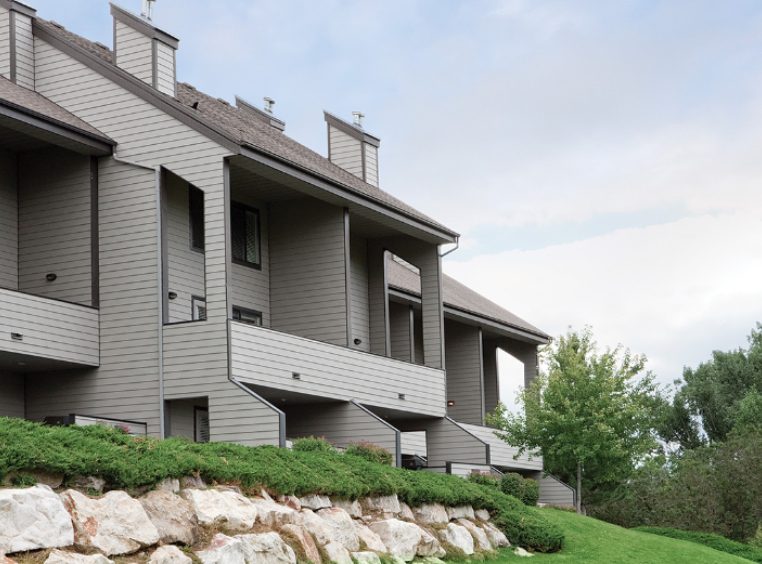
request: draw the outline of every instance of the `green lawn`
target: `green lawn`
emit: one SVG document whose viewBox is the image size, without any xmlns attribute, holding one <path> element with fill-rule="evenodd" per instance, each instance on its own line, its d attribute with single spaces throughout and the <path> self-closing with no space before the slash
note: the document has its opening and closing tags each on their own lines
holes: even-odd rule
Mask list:
<svg viewBox="0 0 762 564">
<path fill-rule="evenodd" d="M 551 509 L 541 509 L 541 515 L 562 528 L 566 539 L 564 549 L 558 554 L 535 554 L 532 559 L 521 558 L 512 554 L 509 550 L 503 551 L 499 557 L 488 563 L 511 562 L 562 564 L 582 563 L 589 564 L 715 564 L 749 564 L 748 560 L 734 556 L 691 542 L 678 540 L 623 528 L 587 517 L 581 517 L 569 512 Z"/>
</svg>

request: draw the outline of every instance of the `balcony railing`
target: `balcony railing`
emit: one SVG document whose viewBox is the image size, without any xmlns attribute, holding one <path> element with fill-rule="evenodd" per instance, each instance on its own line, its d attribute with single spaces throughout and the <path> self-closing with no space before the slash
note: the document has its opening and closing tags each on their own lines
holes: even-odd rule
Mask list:
<svg viewBox="0 0 762 564">
<path fill-rule="evenodd" d="M 365 405 L 416 413 L 421 415 L 440 416 L 445 415 L 445 375 L 444 371 L 401 361 L 255 326 L 230 321 L 230 351 L 231 375 L 239 381 L 262 387 L 339 400 L 355 400 Z"/>
</svg>

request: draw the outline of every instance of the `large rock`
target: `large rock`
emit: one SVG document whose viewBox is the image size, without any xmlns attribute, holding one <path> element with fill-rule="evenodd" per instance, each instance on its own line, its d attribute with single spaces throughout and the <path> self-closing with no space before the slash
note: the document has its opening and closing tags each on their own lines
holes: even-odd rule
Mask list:
<svg viewBox="0 0 762 564">
<path fill-rule="evenodd" d="M 280 504 L 268 499 L 254 499 L 253 502 L 257 510 L 257 517 L 260 522 L 272 528 L 279 528 L 285 525 L 294 523 L 297 518 L 297 511 L 285 505 Z"/>
<path fill-rule="evenodd" d="M 47 486 L 38 485 L 31 488 L 21 489 L 0 489 L 0 553 L 7 553 L 68 546 L 74 543 L 74 532 L 70 516 L 59 497 Z"/>
<path fill-rule="evenodd" d="M 332 503 L 330 499 L 326 496 L 318 495 L 310 495 L 299 498 L 299 502 L 302 509 L 309 509 L 315 511 L 326 508 L 332 507 Z"/>
<path fill-rule="evenodd" d="M 474 554 L 474 542 L 473 538 L 469 532 L 465 527 L 450 522 L 445 528 L 439 531 L 440 538 L 448 545 L 464 555 L 470 555 Z"/>
<path fill-rule="evenodd" d="M 457 523 L 466 528 L 474 539 L 475 543 L 475 548 L 481 551 L 492 551 L 494 547 L 492 545 L 485 531 L 472 522 L 466 519 L 458 519 Z"/>
<path fill-rule="evenodd" d="M 494 525 L 491 523 L 486 522 L 481 525 L 493 546 L 501 548 L 504 547 L 510 547 L 511 545 L 508 539 L 504 533 Z"/>
<path fill-rule="evenodd" d="M 265 532 L 267 533 L 254 534 L 236 535 L 236 538 L 243 544 L 245 560 L 248 564 L 297 564 L 296 556 L 292 548 L 275 532 Z"/>
<path fill-rule="evenodd" d="M 476 518 L 481 521 L 489 521 L 491 516 L 490 515 L 489 511 L 485 509 L 478 509 L 474 511 L 474 513 Z"/>
<path fill-rule="evenodd" d="M 421 528 L 421 539 L 418 545 L 417 551 L 417 555 L 421 557 L 434 557 L 434 558 L 446 556 L 446 552 L 436 537 L 432 536 L 427 530 Z"/>
<path fill-rule="evenodd" d="M 178 547 L 170 545 L 166 545 L 159 548 L 152 553 L 148 561 L 148 564 L 192 564 L 192 559 L 180 550 Z"/>
<path fill-rule="evenodd" d="M 196 555 L 203 564 L 247 564 L 246 559 L 246 554 L 243 543 L 239 539 L 218 533 L 212 539 L 208 547 L 204 550 L 196 552 Z"/>
<path fill-rule="evenodd" d="M 140 503 L 159 533 L 161 543 L 168 544 L 179 543 L 187 545 L 195 544 L 198 532 L 198 521 L 195 511 L 188 501 L 171 492 L 171 483 L 168 488 L 154 490 L 139 498 Z"/>
<path fill-rule="evenodd" d="M 337 507 L 331 507 L 311 514 L 305 511 L 301 512 L 302 523 L 308 531 L 314 535 L 319 544 L 325 545 L 331 542 L 337 542 L 350 551 L 360 550 L 360 541 L 355 530 L 354 522 L 347 512 Z M 322 525 L 317 522 L 321 521 Z"/>
<path fill-rule="evenodd" d="M 374 552 L 366 551 L 360 552 L 353 552 L 351 555 L 353 561 L 357 564 L 381 564 L 381 560 L 378 555 Z"/>
<path fill-rule="evenodd" d="M 322 564 L 322 558 L 313 538 L 302 525 L 289 524 L 284 526 L 280 529 L 280 533 L 283 538 L 292 543 L 292 547 L 297 547 L 297 559 L 302 561 L 302 558 L 315 564 Z"/>
<path fill-rule="evenodd" d="M 364 498 L 360 502 L 363 509 L 368 512 L 378 512 L 396 515 L 400 513 L 401 509 L 399 500 L 397 494 L 384 496 L 376 496 Z"/>
<path fill-rule="evenodd" d="M 334 564 L 353 564 L 353 562 L 350 554 L 346 547 L 339 543 L 335 542 L 331 542 L 324 546 L 324 550 L 329 561 Z"/>
<path fill-rule="evenodd" d="M 128 554 L 159 542 L 159 532 L 148 517 L 142 505 L 123 491 L 112 491 L 97 499 L 90 498 L 75 490 L 67 490 L 61 494 L 61 498 L 70 514 L 75 530 L 75 544 L 81 548 L 95 549 L 107 555 Z"/>
<path fill-rule="evenodd" d="M 395 519 L 386 519 L 370 524 L 370 529 L 379 536 L 386 547 L 387 551 L 391 556 L 400 558 L 408 562 L 412 560 L 417 554 L 419 545 L 422 538 L 422 529 L 415 524 Z"/>
<path fill-rule="evenodd" d="M 0 553 L 0 564 L 17 564 L 16 562 L 9 557 L 2 553 Z"/>
<path fill-rule="evenodd" d="M 532 557 L 533 555 L 534 554 L 530 553 L 523 548 L 521 547 L 516 547 L 513 552 L 516 556 L 521 557 Z"/>
<path fill-rule="evenodd" d="M 53 550 L 43 564 L 114 564 L 114 562 L 101 554 L 86 555 L 58 550 Z"/>
<path fill-rule="evenodd" d="M 411 521 L 415 521 L 415 516 L 410 506 L 403 502 L 400 502 L 400 509 L 399 518 L 404 520 Z"/>
<path fill-rule="evenodd" d="M 462 506 L 447 507 L 447 513 L 450 520 L 467 519 L 474 520 L 475 516 L 473 508 L 469 505 L 460 505 Z"/>
<path fill-rule="evenodd" d="M 365 547 L 368 550 L 379 553 L 386 553 L 387 551 L 386 547 L 380 537 L 367 526 L 356 521 L 354 523 L 355 530 L 360 541 Z"/>
<path fill-rule="evenodd" d="M 346 511 L 352 518 L 359 519 L 363 517 L 363 510 L 358 500 L 333 499 L 332 502 L 334 507 L 338 507 Z"/>
<path fill-rule="evenodd" d="M 419 523 L 430 525 L 447 524 L 450 520 L 446 508 L 440 504 L 424 504 L 413 509 L 416 519 Z"/>
<path fill-rule="evenodd" d="M 239 493 L 231 490 L 211 489 L 207 490 L 187 489 L 182 491 L 182 495 L 191 505 L 200 524 L 205 525 L 226 524 L 229 528 L 238 530 L 251 529 L 256 521 L 257 515 L 257 508 L 253 502 Z"/>
<path fill-rule="evenodd" d="M 286 496 L 278 496 L 278 502 L 299 512 L 302 508 L 300 499 L 298 497 L 291 495 Z"/>
</svg>

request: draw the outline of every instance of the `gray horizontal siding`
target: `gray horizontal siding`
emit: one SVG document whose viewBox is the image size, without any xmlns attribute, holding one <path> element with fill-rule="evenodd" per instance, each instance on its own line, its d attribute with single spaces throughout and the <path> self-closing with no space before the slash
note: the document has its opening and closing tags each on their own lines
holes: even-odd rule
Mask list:
<svg viewBox="0 0 762 564">
<path fill-rule="evenodd" d="M 156 53 L 157 57 L 156 66 L 156 86 L 159 91 L 170 96 L 175 96 L 175 62 L 174 49 L 173 49 L 160 41 L 156 41 Z"/>
<path fill-rule="evenodd" d="M 497 362 L 497 349 L 495 343 L 486 339 L 483 343 L 483 373 L 484 391 L 485 411 L 488 413 L 494 411 L 500 401 L 499 384 L 499 378 Z"/>
<path fill-rule="evenodd" d="M 362 144 L 360 140 L 356 139 L 334 127 L 329 124 L 329 146 L 330 158 L 332 162 L 351 173 L 361 178 L 363 175 L 362 152 Z"/>
<path fill-rule="evenodd" d="M 99 362 L 99 344 L 98 311 L 90 308 L 8 290 L 0 289 L 0 351 L 70 362 L 88 366 L 97 366 Z M 19 333 L 23 335 L 23 341 L 11 340 L 11 333 Z"/>
<path fill-rule="evenodd" d="M 47 149 L 19 155 L 19 245 L 18 249 L 19 289 L 23 291 L 86 305 L 92 305 L 91 203 L 90 158 L 60 149 Z M 56 273 L 57 279 L 51 282 L 46 280 L 47 273 Z"/>
<path fill-rule="evenodd" d="M 12 153 L 0 149 L 0 288 L 18 289 L 18 209 L 16 175 L 16 159 Z"/>
<path fill-rule="evenodd" d="M 352 443 L 369 442 L 387 450 L 392 454 L 393 460 L 397 460 L 397 437 L 398 431 L 378 418 L 355 404 L 349 403 L 331 403 L 333 404 L 302 405 L 287 412 L 286 434 L 288 439 L 312 436 L 325 438 L 335 446 L 344 449 Z"/>
<path fill-rule="evenodd" d="M 409 432 L 401 432 L 401 452 L 404 454 L 413 454 L 424 457 L 427 457 L 426 439 L 426 435 L 425 431 L 413 431 Z"/>
<path fill-rule="evenodd" d="M 23 376 L 17 374 L 0 371 L 0 417 L 14 417 L 23 418 L 25 415 L 25 409 L 24 380 Z"/>
<path fill-rule="evenodd" d="M 479 425 L 484 422 L 484 413 L 482 383 L 482 362 L 481 333 L 479 328 L 447 320 L 445 324 L 445 348 L 447 356 L 447 399 L 454 402 L 453 406 L 448 407 L 448 414 L 457 421 Z"/>
<path fill-rule="evenodd" d="M 369 304 L 368 280 L 367 245 L 366 239 L 353 235 L 350 239 L 350 269 L 351 319 L 351 346 L 362 351 L 370 351 Z M 360 345 L 354 345 L 354 338 L 362 341 Z"/>
<path fill-rule="evenodd" d="M 378 148 L 372 145 L 365 143 L 366 181 L 373 186 L 379 186 L 378 150 Z"/>
<path fill-rule="evenodd" d="M 35 72 L 34 39 L 32 29 L 32 22 L 31 18 L 25 15 L 14 12 L 16 42 L 15 46 L 16 50 L 16 81 L 19 85 L 34 91 L 35 85 Z"/>
<path fill-rule="evenodd" d="M 396 359 L 408 362 L 412 362 L 413 357 L 411 327 L 410 307 L 407 305 L 391 302 L 389 306 L 390 340 L 391 348 L 391 356 Z"/>
<path fill-rule="evenodd" d="M 231 361 L 232 373 L 236 378 L 256 385 L 349 401 L 355 399 L 362 404 L 395 409 L 440 417 L 444 412 L 444 371 L 414 365 L 389 358 L 353 350 L 267 329 L 231 322 Z M 292 372 L 299 372 L 301 380 L 292 379 Z M 399 393 L 405 394 L 405 400 L 399 399 Z"/>
<path fill-rule="evenodd" d="M 487 427 L 458 422 L 461 426 L 484 442 L 490 445 L 490 463 L 494 466 L 502 468 L 513 469 L 541 470 L 543 467 L 542 457 L 530 457 L 526 453 L 516 459 L 514 457 L 518 451 L 518 449 L 507 444 L 495 434 L 494 429 Z"/>
<path fill-rule="evenodd" d="M 446 418 L 442 418 L 431 422 L 427 422 L 425 427 L 427 443 L 428 465 L 434 467 L 445 466 L 447 462 L 456 462 L 476 464 L 489 464 L 486 444 L 466 431 L 461 426 Z"/>
<path fill-rule="evenodd" d="M 11 61 L 10 50 L 10 11 L 0 5 L 0 75 L 10 78 Z"/>
<path fill-rule="evenodd" d="M 272 204 L 270 211 L 270 279 L 271 327 L 292 334 L 339 345 L 347 344 L 347 314 L 344 223 L 343 209 L 314 200 L 299 200 Z"/>
<path fill-rule="evenodd" d="M 450 474 L 466 478 L 474 473 L 489 473 L 491 469 L 490 465 L 485 465 L 461 463 L 451 463 L 449 466 Z"/>
<path fill-rule="evenodd" d="M 575 494 L 574 489 L 550 475 L 546 475 L 539 478 L 539 502 L 544 504 L 560 506 L 574 506 Z"/>
<path fill-rule="evenodd" d="M 147 83 L 152 85 L 153 79 L 153 50 L 151 38 L 116 20 L 116 30 L 115 35 L 117 56 L 116 61 L 117 65 Z"/>
</svg>

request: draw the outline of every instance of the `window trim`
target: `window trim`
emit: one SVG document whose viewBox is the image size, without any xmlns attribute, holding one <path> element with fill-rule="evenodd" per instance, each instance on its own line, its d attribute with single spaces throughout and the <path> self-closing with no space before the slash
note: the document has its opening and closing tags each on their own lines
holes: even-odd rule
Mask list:
<svg viewBox="0 0 762 564">
<path fill-rule="evenodd" d="M 191 295 L 191 304 L 192 312 L 191 310 L 192 317 L 191 321 L 206 321 L 208 318 L 208 314 L 204 319 L 197 318 L 196 313 L 196 305 L 202 302 L 206 312 L 206 298 L 201 296 Z"/>
<path fill-rule="evenodd" d="M 242 323 L 259 327 L 264 327 L 264 321 L 263 312 L 249 308 L 242 307 L 233 305 L 232 310 L 232 320 Z M 242 319 L 235 319 L 235 311 L 237 310 L 242 313 L 244 312 L 251 315 L 259 317 L 260 322 L 257 326 L 257 324 L 241 320 Z"/>
<path fill-rule="evenodd" d="M 233 228 L 232 215 L 235 208 L 239 208 L 245 212 L 252 212 L 256 217 L 256 229 L 255 236 L 256 238 L 258 262 L 251 262 L 244 259 L 236 259 L 233 255 L 231 247 L 231 262 L 235 264 L 258 270 L 262 270 L 262 231 L 261 214 L 259 209 L 237 201 L 232 201 L 230 206 L 231 212 L 230 224 L 231 236 L 231 242 L 233 237 Z"/>
<path fill-rule="evenodd" d="M 190 250 L 203 254 L 205 254 L 205 245 L 206 241 L 205 232 L 205 209 L 204 192 L 188 183 L 188 208 L 189 242 L 189 246 Z M 201 217 L 202 223 L 201 228 L 203 240 L 203 247 L 194 246 L 194 232 L 193 209 L 193 196 L 194 190 L 200 193 L 201 201 Z"/>
</svg>

